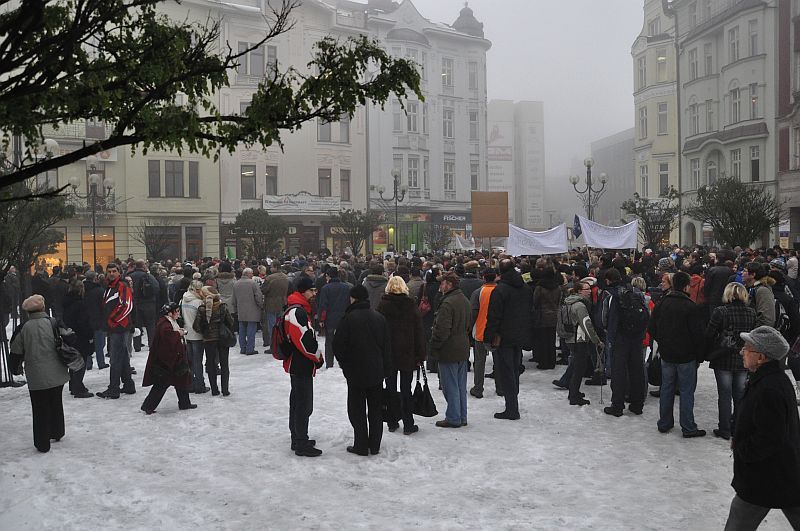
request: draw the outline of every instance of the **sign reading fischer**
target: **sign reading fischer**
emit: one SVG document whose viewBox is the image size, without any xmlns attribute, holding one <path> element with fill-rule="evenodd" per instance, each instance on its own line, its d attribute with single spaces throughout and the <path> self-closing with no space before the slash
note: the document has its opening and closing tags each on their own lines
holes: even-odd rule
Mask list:
<svg viewBox="0 0 800 531">
<path fill-rule="evenodd" d="M 326 197 L 316 196 L 306 192 L 298 192 L 300 193 L 289 195 L 263 195 L 263 208 L 271 213 L 312 213 L 316 212 L 321 213 L 327 213 L 333 211 L 339 211 L 341 206 L 339 197 Z"/>
</svg>

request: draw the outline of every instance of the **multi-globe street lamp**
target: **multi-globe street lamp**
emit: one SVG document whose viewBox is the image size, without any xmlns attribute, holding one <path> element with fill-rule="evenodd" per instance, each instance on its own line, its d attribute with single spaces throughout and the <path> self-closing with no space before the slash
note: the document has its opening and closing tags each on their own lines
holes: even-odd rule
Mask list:
<svg viewBox="0 0 800 531">
<path fill-rule="evenodd" d="M 570 176 L 569 180 L 578 195 L 584 204 L 588 220 L 593 220 L 593 216 L 594 208 L 605 191 L 605 186 L 607 182 L 607 176 L 604 172 L 600 174 L 601 187 L 598 189 L 593 189 L 592 174 L 592 167 L 594 164 L 594 158 L 588 157 L 583 161 L 586 168 L 586 173 L 585 188 L 579 191 L 578 184 L 581 178 L 577 175 Z"/>
<path fill-rule="evenodd" d="M 399 251 L 398 238 L 399 204 L 403 201 L 408 191 L 408 185 L 404 183 L 401 184 L 401 176 L 399 170 L 393 168 L 392 172 L 393 182 L 393 194 L 391 198 L 385 198 L 384 194 L 386 190 L 385 186 L 380 185 L 376 188 L 381 199 L 386 202 L 394 202 L 394 212 L 395 216 L 394 231 L 394 245 L 395 253 Z"/>
<path fill-rule="evenodd" d="M 114 180 L 110 177 L 103 178 L 97 173 L 97 158 L 93 155 L 86 158 L 86 163 L 89 174 L 87 192 L 84 194 L 77 192 L 80 182 L 80 178 L 74 174 L 69 180 L 69 183 L 72 188 L 72 194 L 81 199 L 86 200 L 87 206 L 91 213 L 92 230 L 93 258 L 92 268 L 94 269 L 97 265 L 97 246 L 96 223 L 97 211 L 100 206 L 105 204 L 106 200 L 111 196 L 114 186 Z"/>
</svg>

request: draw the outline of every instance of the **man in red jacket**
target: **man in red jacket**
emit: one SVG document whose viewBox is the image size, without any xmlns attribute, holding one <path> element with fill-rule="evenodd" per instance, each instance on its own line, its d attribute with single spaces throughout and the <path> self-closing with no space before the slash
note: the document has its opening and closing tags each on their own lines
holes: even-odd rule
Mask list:
<svg viewBox="0 0 800 531">
<path fill-rule="evenodd" d="M 131 288 L 120 277 L 119 267 L 114 263 L 110 263 L 106 269 L 107 286 L 103 298 L 103 313 L 108 334 L 110 363 L 110 382 L 107 390 L 96 394 L 99 398 L 112 399 L 119 399 L 120 393 L 135 394 L 135 386 L 131 376 L 130 361 L 125 340 L 125 335 L 132 327 L 133 298 Z M 120 389 L 120 381 L 123 383 Z"/>
<path fill-rule="evenodd" d="M 297 284 L 296 291 L 288 297 L 288 308 L 284 317 L 285 334 L 292 342 L 292 354 L 284 362 L 284 370 L 290 374 L 291 382 L 289 421 L 291 436 L 291 447 L 297 456 L 316 457 L 323 452 L 315 447 L 316 441 L 308 438 L 308 423 L 313 410 L 313 378 L 317 369 L 323 365 L 323 359 L 310 318 L 312 314 L 311 302 L 316 296 L 313 279 L 306 277 L 301 277 Z"/>
</svg>

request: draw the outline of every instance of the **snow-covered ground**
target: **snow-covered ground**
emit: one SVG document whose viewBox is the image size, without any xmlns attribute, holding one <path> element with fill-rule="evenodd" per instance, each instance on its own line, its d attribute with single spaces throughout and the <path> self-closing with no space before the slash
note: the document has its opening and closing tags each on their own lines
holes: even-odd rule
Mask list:
<svg viewBox="0 0 800 531">
<path fill-rule="evenodd" d="M 695 410 L 698 426 L 709 431 L 707 438 L 682 439 L 678 425 L 669 435 L 656 431 L 657 399 L 648 397 L 643 415 L 616 418 L 603 414 L 598 387 L 583 387 L 591 406 L 569 406 L 564 392 L 549 383 L 562 371 L 536 371 L 530 363 L 521 378 L 520 404 L 522 419 L 517 422 L 494 420 L 492 414 L 503 409 L 503 399 L 496 396 L 490 379 L 484 399 L 469 398 L 468 428 L 436 429 L 435 419 L 417 418 L 421 431 L 411 436 L 385 431 L 380 455 L 366 458 L 345 452 L 353 437 L 346 413 L 346 384 L 338 368 L 320 372 L 315 381 L 315 403 L 309 431 L 324 454 L 317 458 L 296 457 L 289 449 L 288 414 L 289 377 L 271 356 L 243 356 L 231 348 L 231 396 L 191 395 L 198 409 L 179 412 L 174 391 L 169 390 L 156 414 L 147 417 L 138 409 L 148 390 L 139 388 L 147 353 L 135 354 L 137 394 L 116 400 L 74 399 L 64 390 L 66 436 L 43 455 L 32 444 L 30 406 L 27 388 L 0 388 L 0 529 L 282 529 L 425 528 L 514 529 L 711 530 L 723 527 L 731 497 L 732 456 L 726 442 L 710 435 L 716 424 L 716 394 L 712 371 L 701 367 Z M 86 374 L 85 383 L 93 393 L 105 389 L 109 372 L 94 370 Z M 771 511 L 761 529 L 788 529 L 788 524 L 780 512 Z M 434 374 L 429 378 L 440 413 L 446 408 Z M 610 387 L 602 389 L 608 405 Z"/>
</svg>

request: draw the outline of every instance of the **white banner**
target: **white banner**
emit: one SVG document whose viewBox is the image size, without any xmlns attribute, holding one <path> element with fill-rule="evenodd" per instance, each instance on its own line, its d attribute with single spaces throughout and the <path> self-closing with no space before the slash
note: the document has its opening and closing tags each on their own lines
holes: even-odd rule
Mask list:
<svg viewBox="0 0 800 531">
<path fill-rule="evenodd" d="M 263 195 L 263 208 L 271 213 L 299 214 L 339 212 L 340 206 L 340 197 L 322 197 L 313 195 L 307 192 L 300 192 L 296 194 L 275 196 L 271 195 Z"/>
<path fill-rule="evenodd" d="M 591 247 L 603 249 L 634 249 L 638 247 L 638 220 L 635 220 L 625 225 L 616 227 L 612 226 L 605 226 L 578 215 L 581 231 L 587 245 Z"/>
<path fill-rule="evenodd" d="M 543 232 L 535 232 L 523 229 L 512 224 L 509 224 L 509 235 L 507 245 L 507 252 L 513 256 L 557 254 L 568 252 L 567 239 L 567 229 L 565 223 Z"/>
</svg>

